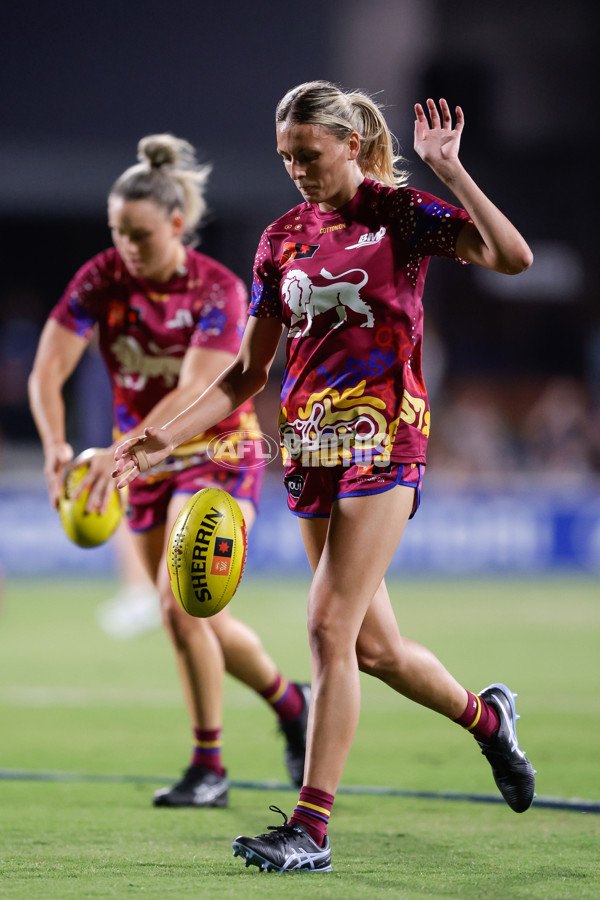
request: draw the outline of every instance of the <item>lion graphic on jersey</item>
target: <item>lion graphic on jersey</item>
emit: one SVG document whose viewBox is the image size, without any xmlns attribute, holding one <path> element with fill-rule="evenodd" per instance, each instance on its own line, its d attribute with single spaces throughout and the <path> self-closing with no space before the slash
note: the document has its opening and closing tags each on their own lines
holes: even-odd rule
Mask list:
<svg viewBox="0 0 600 900">
<path fill-rule="evenodd" d="M 169 355 L 153 342 L 148 343 L 148 349 L 151 353 L 145 352 L 140 343 L 133 336 L 121 335 L 111 344 L 111 350 L 120 367 L 117 379 L 121 384 L 135 390 L 143 390 L 149 379 L 162 377 L 167 387 L 174 387 L 177 382 L 181 369 L 183 353 L 187 347 L 174 345 L 171 349 L 171 353 L 180 352 L 181 356 Z"/>
<path fill-rule="evenodd" d="M 374 322 L 372 308 L 360 297 L 360 290 L 368 281 L 368 274 L 363 269 L 352 269 L 338 275 L 333 275 L 323 268 L 319 274 L 332 283 L 318 286 L 301 269 L 292 269 L 286 273 L 281 286 L 281 294 L 284 301 L 289 307 L 292 315 L 288 337 L 306 336 L 310 333 L 313 322 L 317 316 L 335 308 L 338 316 L 338 321 L 332 328 L 336 328 L 348 320 L 347 311 L 350 310 L 367 318 L 359 327 L 372 327 Z M 358 284 L 348 281 L 338 280 L 359 272 L 363 277 Z"/>
</svg>

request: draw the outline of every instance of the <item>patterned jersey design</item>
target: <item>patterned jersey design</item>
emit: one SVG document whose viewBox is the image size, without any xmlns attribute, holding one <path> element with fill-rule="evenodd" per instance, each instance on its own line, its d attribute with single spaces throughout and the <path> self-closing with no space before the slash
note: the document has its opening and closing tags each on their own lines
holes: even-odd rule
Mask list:
<svg viewBox="0 0 600 900">
<path fill-rule="evenodd" d="M 134 428 L 177 383 L 184 355 L 190 346 L 237 353 L 247 318 L 247 293 L 243 282 L 220 263 L 192 249 L 186 249 L 185 273 L 174 275 L 168 283 L 160 283 L 130 275 L 116 250 L 111 248 L 95 256 L 76 273 L 51 315 L 60 324 L 88 340 L 97 332 L 100 350 L 107 367 L 113 391 L 113 422 L 115 438 Z M 216 434 L 237 429 L 255 430 L 259 427 L 250 402 L 222 423 L 179 448 L 175 454 L 185 456 L 203 450 Z"/>
<path fill-rule="evenodd" d="M 287 327 L 287 365 L 281 388 L 280 432 L 284 459 L 290 457 L 304 465 L 360 464 L 399 462 L 424 462 L 429 428 L 429 408 L 421 363 L 423 328 L 422 294 L 430 256 L 456 258 L 456 240 L 469 214 L 427 193 L 409 188 L 392 189 L 366 178 L 353 199 L 342 208 L 324 214 L 317 206 L 303 202 L 265 229 L 256 253 L 250 314 L 257 317 L 279 317 Z"/>
</svg>

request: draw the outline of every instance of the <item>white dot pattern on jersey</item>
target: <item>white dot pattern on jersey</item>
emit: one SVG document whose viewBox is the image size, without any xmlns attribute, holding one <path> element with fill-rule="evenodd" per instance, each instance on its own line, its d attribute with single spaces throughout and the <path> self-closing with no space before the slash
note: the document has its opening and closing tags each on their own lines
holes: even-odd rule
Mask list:
<svg viewBox="0 0 600 900">
<path fill-rule="evenodd" d="M 455 228 L 455 218 L 442 201 L 429 195 L 425 199 L 419 190 L 407 187 L 393 190 L 371 202 L 370 207 L 379 221 L 383 220 L 386 226 L 393 223 L 394 239 L 405 243 L 409 249 L 404 271 L 407 279 L 413 288 L 417 285 L 422 264 L 425 257 L 435 253 L 436 248 L 444 250 L 443 255 L 452 257 L 456 233 Z M 432 210 L 428 210 L 431 222 L 436 224 L 429 230 L 432 240 L 432 254 L 420 252 L 417 247 L 411 252 L 410 241 L 414 241 L 419 225 L 416 221 L 416 209 L 425 202 L 432 205 L 431 200 L 435 200 Z M 278 297 L 278 283 L 275 279 L 271 285 L 267 275 L 261 291 L 259 309 L 253 309 L 262 317 L 273 317 L 281 315 L 281 304 Z M 262 236 L 256 253 L 255 264 L 257 269 L 267 259 L 272 260 L 269 233 L 277 223 L 268 226 Z M 302 229 L 302 224 L 291 225 L 289 221 L 281 227 L 286 231 Z M 297 223 L 302 221 L 302 216 L 297 215 L 291 220 Z M 285 223 L 286 216 L 281 217 Z"/>
</svg>

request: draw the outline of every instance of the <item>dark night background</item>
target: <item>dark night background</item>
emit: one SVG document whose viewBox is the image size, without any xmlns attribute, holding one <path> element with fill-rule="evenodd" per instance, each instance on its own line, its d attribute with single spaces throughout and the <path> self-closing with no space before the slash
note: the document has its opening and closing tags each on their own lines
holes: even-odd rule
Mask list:
<svg viewBox="0 0 600 900">
<path fill-rule="evenodd" d="M 462 157 L 467 169 L 531 242 L 537 260 L 529 272 L 513 280 L 436 260 L 432 264 L 425 294 L 428 363 L 433 425 L 430 462 L 463 473 L 500 467 L 569 472 L 587 479 L 600 471 L 600 307 L 597 288 L 596 213 L 592 177 L 597 149 L 596 78 L 597 43 L 591 1 L 482 3 L 471 0 L 335 0 L 297 4 L 228 2 L 65 2 L 53 7 L 36 1 L 10 5 L 3 12 L 0 54 L 0 227 L 3 275 L 0 320 L 0 463 L 13 446 L 38 447 L 26 400 L 26 380 L 43 320 L 75 270 L 110 241 L 105 219 L 106 194 L 115 177 L 135 161 L 136 143 L 146 133 L 170 131 L 194 143 L 202 160 L 214 163 L 208 194 L 211 211 L 200 248 L 224 262 L 249 283 L 254 249 L 265 224 L 300 200 L 274 152 L 274 107 L 287 88 L 314 77 L 378 93 L 411 170 L 411 184 L 447 196 L 412 149 L 413 103 L 432 95 L 463 106 L 466 118 Z M 71 427 L 83 445 L 95 442 L 94 415 L 75 403 Z M 466 427 L 474 439 L 471 460 L 460 438 Z M 99 377 L 95 367 L 82 367 L 81 384 Z M 68 387 L 75 399 L 84 388 L 76 383 Z"/>
</svg>

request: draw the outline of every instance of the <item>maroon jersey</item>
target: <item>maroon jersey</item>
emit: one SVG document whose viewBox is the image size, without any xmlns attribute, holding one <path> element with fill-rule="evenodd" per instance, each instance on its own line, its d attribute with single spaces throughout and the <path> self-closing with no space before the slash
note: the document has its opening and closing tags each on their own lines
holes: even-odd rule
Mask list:
<svg viewBox="0 0 600 900">
<path fill-rule="evenodd" d="M 317 204 L 301 203 L 268 227 L 261 238 L 256 255 L 250 314 L 259 317 L 278 317 L 288 326 L 287 363 L 281 390 L 280 430 L 285 459 L 290 457 L 304 465 L 363 464 L 397 462 L 424 462 L 429 426 L 429 410 L 421 363 L 423 324 L 422 292 L 430 256 L 455 257 L 456 238 L 468 217 L 467 212 L 422 191 L 408 188 L 393 189 L 366 178 L 350 203 L 331 212 L 321 212 Z"/>
<path fill-rule="evenodd" d="M 243 282 L 217 261 L 188 248 L 184 273 L 174 275 L 167 283 L 135 278 L 129 273 L 116 250 L 111 248 L 92 258 L 75 275 L 50 315 L 60 324 L 88 340 L 97 326 L 100 349 L 108 370 L 113 390 L 113 411 L 115 438 L 130 431 L 147 415 L 160 399 L 177 385 L 183 357 L 190 346 L 237 353 L 247 318 L 247 293 Z M 253 430 L 258 428 L 251 403 L 247 403 L 223 422 L 179 448 L 175 454 L 186 455 L 203 450 L 214 435 L 238 429 Z"/>
</svg>

